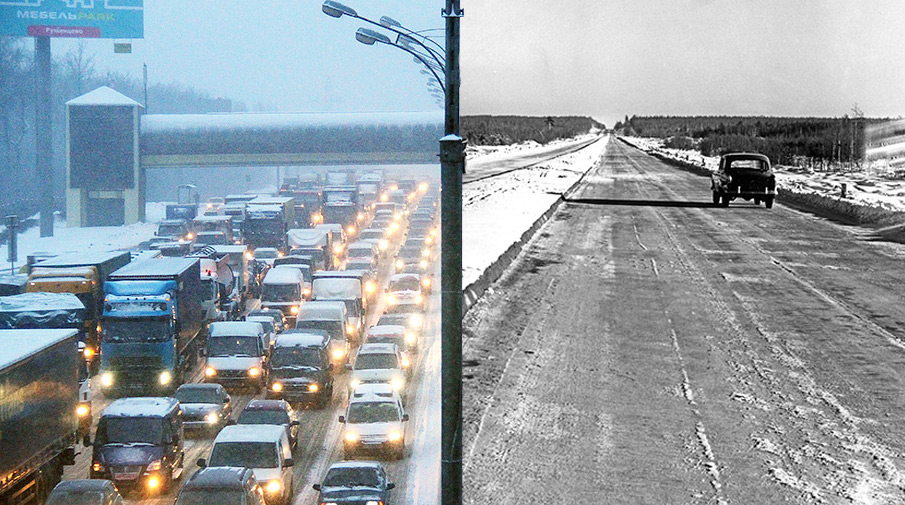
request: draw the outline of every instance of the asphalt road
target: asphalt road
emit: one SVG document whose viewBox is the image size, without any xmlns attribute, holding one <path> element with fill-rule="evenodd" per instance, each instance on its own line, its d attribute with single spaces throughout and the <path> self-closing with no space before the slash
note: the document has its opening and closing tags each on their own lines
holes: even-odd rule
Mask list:
<svg viewBox="0 0 905 505">
<path fill-rule="evenodd" d="M 662 163 L 620 142 L 612 142 L 600 163 L 525 248 L 520 258 L 465 318 L 465 502 L 470 504 L 567 503 L 685 504 L 816 503 L 905 503 L 905 309 L 900 298 L 905 280 L 905 246 L 872 240 L 865 230 L 841 225 L 778 204 L 771 210 L 742 201 L 725 208 L 711 206 L 708 180 Z"/>
<path fill-rule="evenodd" d="M 394 503 L 434 504 L 439 501 L 440 457 L 440 308 L 439 261 L 436 261 L 433 278 L 437 283 L 426 301 L 422 342 L 422 348 L 415 357 L 413 383 L 405 402 L 406 411 L 411 418 L 406 427 L 406 457 L 400 461 L 383 461 L 391 480 L 397 484 L 393 494 Z M 341 425 L 337 417 L 343 414 L 347 403 L 349 373 L 344 371 L 336 378 L 333 400 L 326 409 L 302 408 L 300 415 L 299 445 L 294 454 L 294 504 L 308 505 L 317 503 L 317 493 L 311 486 L 321 480 L 330 464 L 342 459 Z M 196 462 L 198 458 L 207 457 L 215 435 L 187 435 L 185 445 L 185 472 L 183 482 L 198 469 Z M 127 505 L 160 505 L 173 504 L 181 484 L 177 483 L 169 493 L 161 496 L 126 495 Z M 76 449 L 81 451 L 74 466 L 66 467 L 64 479 L 88 478 L 91 451 L 80 446 Z M 250 390 L 229 390 L 233 400 L 234 419 L 251 399 L 264 397 L 263 393 L 256 395 Z M 381 271 L 379 293 L 383 292 L 392 270 L 392 255 L 381 262 Z M 111 402 L 98 393 L 93 399 L 94 428 L 101 410 Z M 366 327 L 375 324 L 384 308 L 383 300 L 373 305 L 367 318 Z M 195 370 L 193 382 L 200 381 L 203 366 L 199 365 Z M 258 306 L 255 300 L 248 310 Z M 100 391 L 99 385 L 92 391 Z M 439 248 L 435 256 L 439 259 Z"/>
<path fill-rule="evenodd" d="M 503 159 L 495 159 L 491 156 L 476 160 L 467 162 L 466 172 L 463 176 L 463 183 L 467 184 L 532 166 L 579 150 L 603 138 L 601 135 L 593 138 L 570 142 L 543 149 L 535 150 L 522 154 L 515 153 Z"/>
</svg>

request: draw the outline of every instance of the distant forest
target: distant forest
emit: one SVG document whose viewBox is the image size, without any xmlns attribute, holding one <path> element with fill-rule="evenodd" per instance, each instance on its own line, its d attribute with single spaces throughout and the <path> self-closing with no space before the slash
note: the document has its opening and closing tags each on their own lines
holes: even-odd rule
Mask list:
<svg viewBox="0 0 905 505">
<path fill-rule="evenodd" d="M 475 116 L 461 116 L 461 128 L 462 134 L 469 144 L 476 145 L 501 145 L 533 141 L 543 144 L 559 138 L 567 138 L 586 133 L 593 128 L 600 129 L 605 129 L 604 125 L 589 117 L 577 116 L 509 116 L 475 115 Z"/>
<path fill-rule="evenodd" d="M 628 135 L 665 138 L 667 147 L 686 149 L 698 149 L 705 155 L 719 155 L 726 152 L 741 151 L 753 151 L 765 154 L 776 164 L 796 164 L 805 166 L 855 164 L 862 160 L 864 152 L 864 125 L 887 120 L 875 118 L 865 118 L 855 105 L 851 114 L 836 118 L 826 117 L 712 116 L 626 116 L 624 121 L 617 122 L 613 128 Z"/>
<path fill-rule="evenodd" d="M 23 217 L 37 213 L 38 182 L 35 175 L 35 114 L 34 110 L 35 88 L 33 68 L 34 52 L 31 43 L 3 36 L 0 40 L 0 216 L 15 213 Z M 62 210 L 64 206 L 65 176 L 65 102 L 105 84 L 139 102 L 145 101 L 142 79 L 116 72 L 97 70 L 93 56 L 80 44 L 77 48 L 65 54 L 56 54 L 52 64 L 53 88 L 53 159 L 56 208 Z M 189 113 L 228 112 L 232 109 L 245 107 L 222 98 L 215 98 L 204 92 L 176 84 L 153 83 L 148 88 L 149 113 Z"/>
</svg>

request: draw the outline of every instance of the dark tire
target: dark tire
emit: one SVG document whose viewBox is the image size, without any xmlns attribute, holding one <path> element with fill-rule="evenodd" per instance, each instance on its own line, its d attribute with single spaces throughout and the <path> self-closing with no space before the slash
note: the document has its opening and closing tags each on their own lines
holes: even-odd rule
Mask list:
<svg viewBox="0 0 905 505">
<path fill-rule="evenodd" d="M 771 209 L 773 207 L 774 197 L 770 196 L 765 198 L 764 202 L 767 209 Z"/>
<path fill-rule="evenodd" d="M 712 194 L 712 200 L 714 205 L 718 205 L 720 202 L 720 194 L 715 191 Z"/>
<path fill-rule="evenodd" d="M 730 202 L 730 197 L 727 195 L 722 195 L 720 205 L 723 207 L 728 207 Z"/>
<path fill-rule="evenodd" d="M 755 197 L 754 196 L 753 201 L 755 205 L 760 205 L 761 201 L 760 197 Z"/>
</svg>

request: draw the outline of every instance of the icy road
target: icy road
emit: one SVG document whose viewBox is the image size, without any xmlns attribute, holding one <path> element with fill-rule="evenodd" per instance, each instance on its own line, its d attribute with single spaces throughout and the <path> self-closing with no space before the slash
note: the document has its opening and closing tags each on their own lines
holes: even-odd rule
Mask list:
<svg viewBox="0 0 905 505">
<path fill-rule="evenodd" d="M 743 201 L 724 209 L 711 206 L 708 180 L 664 164 L 623 143 L 611 141 L 603 157 L 570 198 L 538 232 L 506 274 L 469 313 L 465 322 L 465 499 L 468 504 L 557 503 L 705 504 L 796 503 L 905 503 L 905 310 L 900 293 L 905 282 L 905 246 L 870 240 L 866 233 L 779 205 L 770 211 Z"/>
</svg>

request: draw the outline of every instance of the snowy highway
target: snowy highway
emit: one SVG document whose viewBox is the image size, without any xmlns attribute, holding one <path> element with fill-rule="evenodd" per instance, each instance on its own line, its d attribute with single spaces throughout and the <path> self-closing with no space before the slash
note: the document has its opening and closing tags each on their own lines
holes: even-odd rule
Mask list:
<svg viewBox="0 0 905 505">
<path fill-rule="evenodd" d="M 465 503 L 569 503 L 900 503 L 905 501 L 905 423 L 901 414 L 905 404 L 905 311 L 901 303 L 903 245 L 877 241 L 869 233 L 779 205 L 771 210 L 741 200 L 723 209 L 710 204 L 709 180 L 665 164 L 617 140 L 611 140 L 600 162 L 530 241 L 508 271 L 470 311 L 465 319 Z"/>
</svg>

